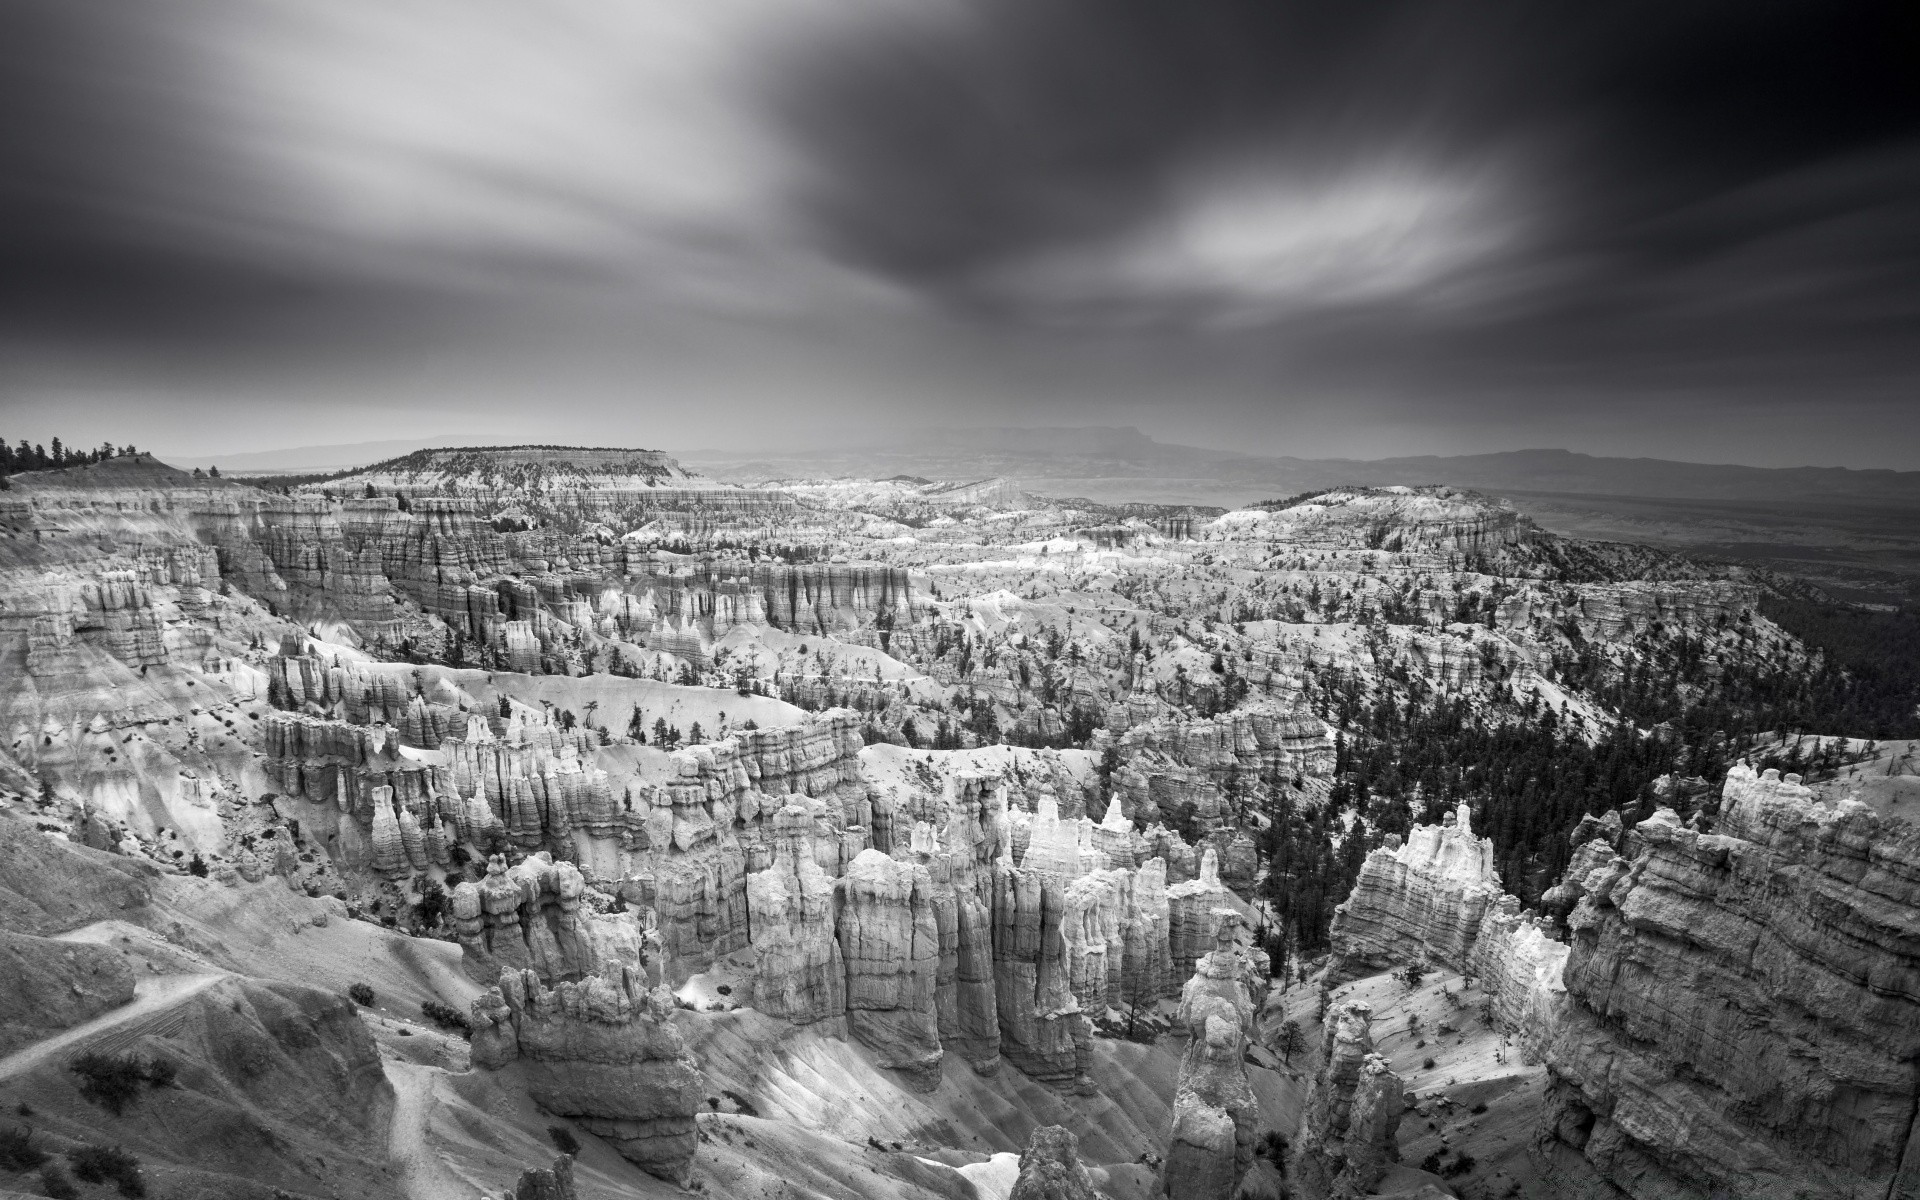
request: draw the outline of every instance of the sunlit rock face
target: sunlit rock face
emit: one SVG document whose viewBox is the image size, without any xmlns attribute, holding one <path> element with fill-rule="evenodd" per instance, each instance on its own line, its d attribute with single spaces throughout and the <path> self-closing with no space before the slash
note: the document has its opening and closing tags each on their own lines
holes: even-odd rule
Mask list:
<svg viewBox="0 0 1920 1200">
<path fill-rule="evenodd" d="M 773 865 L 748 875 L 748 895 L 755 963 L 754 1004 L 760 1011 L 801 1024 L 844 1019 L 847 1006 L 847 970 L 836 933 L 834 881 L 814 855 L 815 815 L 802 804 L 789 804 L 773 816 Z"/>
<path fill-rule="evenodd" d="M 839 884 L 839 946 L 847 970 L 846 1001 L 850 1032 L 878 1053 L 884 1065 L 902 1070 L 921 1087 L 936 1085 L 943 1049 L 940 1041 L 935 998 L 941 943 L 932 905 L 931 882 L 925 868 L 898 861 L 875 850 L 865 850 L 853 860 Z"/>
<path fill-rule="evenodd" d="M 1920 898 L 1920 830 L 1850 801 L 1824 804 L 1794 778 L 1737 765 L 1728 775 L 1714 833 L 1686 826 L 1665 808 L 1625 833 L 1626 855 L 1615 853 L 1618 823 L 1599 816 L 1581 824 L 1568 873 L 1547 895 L 1544 915 L 1529 916 L 1496 890 L 1481 847 L 1462 823 L 1417 829 L 1404 848 L 1375 852 L 1334 924 L 1334 967 L 1345 978 L 1410 961 L 1438 961 L 1482 980 L 1495 1021 L 1514 1034 L 1523 1057 L 1547 1065 L 1551 1084 L 1538 1136 L 1553 1182 L 1572 1191 L 1610 1186 L 1642 1200 L 1677 1196 L 1824 1197 L 1898 1194 L 1913 1142 L 1913 1057 L 1920 1052 L 1920 934 L 1909 918 Z M 1354 1019 L 1332 1017 L 1329 1064 L 1364 1060 Z M 1358 1091 L 1332 1066 L 1331 1095 Z"/>
<path fill-rule="evenodd" d="M 1594 870 L 1569 921 L 1573 937 L 1560 1020 L 1547 1027 L 1544 1051 L 1555 1080 L 1544 1134 L 1551 1162 L 1577 1159 L 1635 1198 L 1708 1193 L 1753 1197 L 1899 1195 L 1911 1188 L 1916 1054 L 1920 1056 L 1920 933 L 1911 917 L 1920 903 L 1920 829 L 1850 801 L 1824 805 L 1796 780 L 1737 766 L 1728 774 L 1717 831 L 1699 834 L 1663 810 L 1633 829 L 1634 856 Z"/>
<path fill-rule="evenodd" d="M 1364 1003 L 1339 1004 L 1325 1019 L 1321 1069 L 1316 1077 L 1302 1118 L 1297 1165 L 1310 1194 L 1341 1197 L 1366 1196 L 1398 1159 L 1397 1129 L 1404 1106 L 1404 1084 L 1374 1050 L 1370 1032 L 1371 1008 Z"/>
<path fill-rule="evenodd" d="M 1202 957 L 1213 949 L 1217 909 L 1244 911 L 1245 905 L 1225 885 L 1220 878 L 1216 851 L 1208 849 L 1202 853 L 1198 876 L 1167 888 L 1170 958 L 1170 969 L 1175 980 L 1191 974 Z"/>
<path fill-rule="evenodd" d="M 1227 1200 L 1251 1166 L 1260 1108 L 1243 1063 L 1256 1013 L 1267 994 L 1267 965 L 1264 954 L 1251 958 L 1236 941 L 1241 918 L 1230 909 L 1214 913 L 1212 948 L 1198 963 L 1194 974 L 1183 987 L 1177 1018 L 1188 1034 L 1188 1044 L 1180 1065 L 1167 1152 L 1161 1173 L 1166 1196 Z"/>
<path fill-rule="evenodd" d="M 1001 1053 L 1020 1070 L 1035 1078 L 1084 1090 L 1092 1086 L 1085 1073 L 1090 1057 L 1091 1027 L 1071 988 L 1071 970 L 1061 925 L 1066 915 L 1065 881 L 1054 875 L 1001 862 L 994 867 L 993 949 L 997 1012 L 1001 1037 Z"/>
<path fill-rule="evenodd" d="M 1415 826 L 1404 845 L 1379 847 L 1368 856 L 1352 894 L 1337 909 L 1329 932 L 1334 951 L 1325 979 L 1329 988 L 1359 976 L 1412 963 L 1439 963 L 1463 973 L 1489 905 L 1503 895 L 1493 861 L 1492 841 L 1473 835 L 1469 810 L 1463 805 L 1437 826 Z"/>
<path fill-rule="evenodd" d="M 548 988 L 530 971 L 506 972 L 497 986 L 474 1003 L 472 1053 L 475 1066 L 493 1071 L 517 1062 L 531 1097 L 547 1111 L 574 1119 L 649 1173 L 684 1184 L 689 1183 L 698 1137 L 694 1119 L 703 1099 L 704 1079 L 671 1020 L 674 1000 L 663 986 L 649 991 L 644 977 L 630 968 Z"/>
</svg>

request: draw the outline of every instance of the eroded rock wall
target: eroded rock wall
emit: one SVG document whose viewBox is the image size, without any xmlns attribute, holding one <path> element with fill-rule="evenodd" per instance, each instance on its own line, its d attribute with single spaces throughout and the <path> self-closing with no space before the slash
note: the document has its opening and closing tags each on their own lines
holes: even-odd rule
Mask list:
<svg viewBox="0 0 1920 1200">
<path fill-rule="evenodd" d="M 1569 920 L 1574 942 L 1563 973 L 1568 999 L 1543 1048 L 1554 1077 L 1546 1139 L 1550 1157 L 1575 1155 L 1633 1197 L 1716 1194 L 1740 1197 L 1902 1196 L 1920 1191 L 1913 1139 L 1920 1037 L 1920 829 L 1852 802 L 1823 805 L 1795 779 L 1736 766 L 1727 777 L 1717 832 L 1700 834 L 1665 809 L 1633 829 L 1635 855 L 1596 871 Z"/>
<path fill-rule="evenodd" d="M 1363 865 L 1352 895 L 1336 909 L 1329 933 L 1334 952 L 1324 981 L 1330 987 L 1360 976 L 1413 963 L 1438 963 L 1464 973 L 1489 905 L 1503 895 L 1493 861 L 1493 843 L 1472 833 L 1470 812 L 1464 804 L 1437 826 L 1415 826 L 1404 845 L 1386 845 L 1372 851 Z"/>
<path fill-rule="evenodd" d="M 614 973 L 546 988 L 532 971 L 509 972 L 473 1006 L 472 1062 L 483 1069 L 498 1070 L 516 1063 L 534 1100 L 548 1111 L 571 1118 L 613 1145 L 624 1157 L 656 1176 L 687 1185 L 698 1138 L 694 1117 L 703 1100 L 704 1078 L 671 1020 L 674 999 L 664 986 L 648 989 L 644 976 L 627 968 Z"/>
</svg>

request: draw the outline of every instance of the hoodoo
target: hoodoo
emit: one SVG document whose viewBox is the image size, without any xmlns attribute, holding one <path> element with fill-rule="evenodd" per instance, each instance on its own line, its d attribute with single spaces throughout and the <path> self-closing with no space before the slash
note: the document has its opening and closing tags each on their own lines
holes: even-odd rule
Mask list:
<svg viewBox="0 0 1920 1200">
<path fill-rule="evenodd" d="M 1221 1200 L 1231 1197 L 1251 1165 L 1260 1107 L 1247 1076 L 1245 1062 L 1254 1015 L 1265 999 L 1269 977 L 1264 953 L 1243 951 L 1238 942 L 1241 920 L 1237 911 L 1222 908 L 1213 912 L 1213 948 L 1198 961 L 1195 972 L 1182 989 L 1177 1018 L 1188 1034 L 1188 1046 L 1181 1060 L 1162 1182 L 1167 1197 Z"/>
</svg>

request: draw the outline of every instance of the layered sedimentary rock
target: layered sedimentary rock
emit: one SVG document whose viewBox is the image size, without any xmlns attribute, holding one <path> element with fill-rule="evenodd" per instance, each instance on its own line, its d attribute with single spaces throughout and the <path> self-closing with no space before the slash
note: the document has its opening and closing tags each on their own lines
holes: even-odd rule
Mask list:
<svg viewBox="0 0 1920 1200">
<path fill-rule="evenodd" d="M 1343 1197 L 1365 1196 L 1398 1160 L 1397 1128 L 1405 1105 L 1404 1085 L 1381 1055 L 1374 1053 L 1370 1032 L 1371 1008 L 1362 1002 L 1339 1005 L 1325 1018 L 1321 1069 L 1316 1077 L 1303 1114 L 1296 1167 L 1309 1195 Z"/>
<path fill-rule="evenodd" d="M 463 963 L 469 975 L 481 982 L 493 982 L 503 970 L 531 970 L 548 983 L 575 980 L 600 970 L 621 966 L 640 967 L 650 933 L 635 912 L 599 913 L 582 906 L 586 880 L 571 862 L 556 862 L 544 853 L 530 856 L 509 869 L 503 856 L 492 855 L 483 881 L 459 883 L 450 894 L 454 930 L 463 948 Z"/>
<path fill-rule="evenodd" d="M 1243 1065 L 1254 1017 L 1266 993 L 1265 963 L 1253 963 L 1237 944 L 1239 914 L 1223 908 L 1215 914 L 1214 947 L 1200 962 L 1183 989 L 1177 1019 L 1190 1039 L 1180 1066 L 1162 1182 L 1164 1194 L 1177 1200 L 1227 1200 L 1252 1164 L 1259 1106 Z"/>
<path fill-rule="evenodd" d="M 866 849 L 853 860 L 839 884 L 837 939 L 847 972 L 846 1006 L 850 1031 L 879 1054 L 884 1065 L 906 1071 L 916 1085 L 930 1088 L 936 1083 L 942 1053 L 935 1002 L 940 946 L 926 870 Z"/>
<path fill-rule="evenodd" d="M 1045 1126 L 1035 1129 L 1020 1157 L 1019 1174 L 1007 1200 L 1097 1200 L 1099 1195 L 1085 1167 L 1079 1160 L 1078 1140 L 1072 1132 L 1060 1126 Z"/>
<path fill-rule="evenodd" d="M 1004 861 L 994 865 L 993 950 L 995 986 L 1002 1054 L 1030 1077 L 1085 1090 L 1091 1087 L 1085 1071 L 1090 1058 L 1091 1026 L 1071 987 L 1071 969 L 1061 925 L 1067 912 L 1064 881 L 1052 874 L 1016 867 Z"/>
<path fill-rule="evenodd" d="M 1727 776 L 1717 833 L 1698 834 L 1666 809 L 1634 828 L 1635 855 L 1594 872 L 1569 920 L 1574 942 L 1563 973 L 1568 996 L 1543 1046 L 1554 1078 L 1546 1136 L 1552 1163 L 1576 1156 L 1630 1196 L 1842 1197 L 1920 1193 L 1913 1134 L 1920 1016 L 1920 829 L 1851 801 L 1822 805 L 1797 779 L 1737 766 Z"/>
<path fill-rule="evenodd" d="M 767 869 L 749 874 L 747 886 L 755 964 L 754 1006 L 763 1012 L 801 1024 L 844 1018 L 847 1007 L 847 969 L 836 933 L 834 880 L 815 858 L 813 842 L 815 816 L 804 804 L 790 803 L 773 816 L 773 862 Z"/>
<path fill-rule="evenodd" d="M 649 990 L 644 976 L 630 968 L 547 989 L 531 971 L 509 972 L 473 1006 L 472 1058 L 476 1066 L 494 1071 L 516 1063 L 532 1098 L 546 1110 L 574 1119 L 648 1172 L 686 1185 L 698 1139 L 694 1117 L 703 1099 L 704 1079 L 671 1020 L 674 998 L 663 985 Z"/>
<path fill-rule="evenodd" d="M 1166 890 L 1169 918 L 1169 941 L 1172 978 L 1179 979 L 1192 974 L 1201 958 L 1214 948 L 1216 922 L 1215 911 L 1224 908 L 1242 912 L 1244 906 L 1220 880 L 1216 851 L 1208 849 L 1202 854 L 1198 877 L 1171 886 Z"/>
<path fill-rule="evenodd" d="M 1463 804 L 1436 826 L 1415 826 L 1404 845 L 1385 845 L 1369 853 L 1351 896 L 1336 909 L 1329 933 L 1334 952 L 1324 980 L 1329 987 L 1374 972 L 1420 962 L 1438 963 L 1464 973 L 1487 908 L 1502 895 L 1490 839 L 1474 837 L 1469 809 Z"/>
</svg>

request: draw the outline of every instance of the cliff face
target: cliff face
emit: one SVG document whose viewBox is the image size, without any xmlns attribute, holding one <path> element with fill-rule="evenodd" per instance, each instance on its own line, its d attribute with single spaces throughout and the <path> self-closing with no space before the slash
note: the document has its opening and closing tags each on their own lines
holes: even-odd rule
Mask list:
<svg viewBox="0 0 1920 1200">
<path fill-rule="evenodd" d="M 624 1157 L 658 1177 L 688 1184 L 698 1139 L 694 1117 L 703 1099 L 704 1079 L 672 1022 L 673 998 L 663 986 L 648 990 L 644 978 L 631 969 L 547 989 L 532 972 L 510 972 L 473 1006 L 472 1056 L 476 1066 L 495 1071 L 517 1062 L 533 1099 L 549 1111 L 572 1118 L 614 1145 Z"/>
<path fill-rule="evenodd" d="M 1516 1031 L 1522 1054 L 1549 1067 L 1549 1105 L 1539 1129 L 1540 1151 L 1556 1186 L 1581 1195 L 1780 1197 L 1920 1195 L 1920 1153 L 1913 1140 L 1920 1044 L 1920 829 L 1849 801 L 1827 806 L 1796 780 L 1736 766 L 1726 780 L 1718 826 L 1710 833 L 1684 826 L 1665 808 L 1627 833 L 1627 856 L 1614 854 L 1617 820 L 1583 821 L 1569 872 L 1547 898 L 1548 917 L 1528 918 L 1498 888 L 1483 849 L 1463 823 L 1416 829 L 1405 848 L 1375 851 L 1335 922 L 1333 971 L 1342 979 L 1424 958 L 1480 977 L 1502 1026 Z M 1552 940 L 1561 913 L 1572 944 Z"/>
<path fill-rule="evenodd" d="M 1920 830 L 1851 802 L 1822 806 L 1797 780 L 1736 766 L 1726 782 L 1720 824 L 1711 835 L 1683 827 L 1665 810 L 1634 829 L 1635 856 L 1597 871 L 1570 918 L 1574 943 L 1564 971 L 1567 1000 L 1543 1047 L 1554 1078 L 1548 1139 L 1553 1156 L 1576 1155 L 1635 1198 L 1705 1192 L 1754 1197 L 1908 1195 L 1920 1190 L 1913 1135 L 1920 1039 Z"/>
<path fill-rule="evenodd" d="M 924 867 L 902 862 L 870 849 L 856 856 L 838 886 L 838 940 L 847 972 L 846 1001 L 851 1032 L 881 1055 L 883 1065 L 904 1070 L 912 1081 L 929 1089 L 936 1084 L 942 1053 L 935 1002 L 940 946 L 932 902 L 930 880 Z"/>
<path fill-rule="evenodd" d="M 1464 973 L 1487 908 L 1502 895 L 1490 840 L 1473 836 L 1470 811 L 1463 804 L 1439 826 L 1417 826 L 1404 844 L 1382 846 L 1369 854 L 1351 896 L 1337 908 L 1329 932 L 1334 951 L 1325 983 L 1330 987 L 1363 975 L 1416 962 L 1437 962 Z"/>
</svg>

